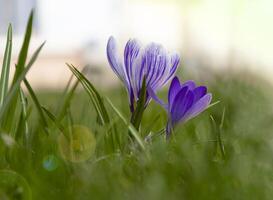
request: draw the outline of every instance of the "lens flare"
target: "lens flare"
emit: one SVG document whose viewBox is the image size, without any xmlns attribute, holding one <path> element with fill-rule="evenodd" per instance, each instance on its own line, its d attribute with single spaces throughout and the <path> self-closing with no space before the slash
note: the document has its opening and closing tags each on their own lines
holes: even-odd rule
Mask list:
<svg viewBox="0 0 273 200">
<path fill-rule="evenodd" d="M 59 166 L 58 159 L 55 155 L 51 154 L 49 156 L 48 154 L 45 158 L 44 156 L 43 163 L 43 168 L 47 170 L 48 171 L 54 171 L 56 168 L 57 170 L 58 164 Z"/>
<path fill-rule="evenodd" d="M 31 190 L 27 182 L 24 177 L 23 177 L 19 174 L 13 171 L 9 170 L 0 170 L 0 199 L 13 199 L 30 200 L 32 195 L 31 194 Z"/>
<path fill-rule="evenodd" d="M 60 135 L 58 140 L 59 144 L 60 153 L 64 159 L 73 162 L 82 162 L 87 160 L 94 154 L 96 146 L 96 139 L 93 133 L 89 131 L 90 130 L 86 127 L 77 125 L 73 125 L 67 129 Z"/>
</svg>

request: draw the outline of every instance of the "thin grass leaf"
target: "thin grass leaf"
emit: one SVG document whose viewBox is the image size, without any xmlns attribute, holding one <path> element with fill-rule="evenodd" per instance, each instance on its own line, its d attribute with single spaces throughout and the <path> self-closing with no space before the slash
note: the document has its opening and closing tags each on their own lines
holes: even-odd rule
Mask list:
<svg viewBox="0 0 273 200">
<path fill-rule="evenodd" d="M 226 110 L 225 107 L 224 107 L 221 119 L 220 128 L 222 130 L 224 123 L 225 118 L 225 114 Z"/>
<path fill-rule="evenodd" d="M 216 102 L 210 104 L 206 109 L 206 110 L 218 104 L 219 102 L 220 104 L 220 101 L 216 101 Z"/>
<path fill-rule="evenodd" d="M 19 55 L 16 69 L 15 74 L 13 80 L 13 84 L 17 80 L 23 70 L 25 66 L 28 52 L 29 46 L 30 41 L 32 33 L 33 15 L 33 10 L 32 10 L 29 17 L 25 34 L 23 44 L 20 51 Z"/>
<path fill-rule="evenodd" d="M 63 127 L 57 118 L 58 117 L 54 117 L 56 116 L 49 111 L 49 110 L 44 107 L 42 107 L 43 110 L 46 114 L 56 126 L 61 132 L 63 132 L 65 128 Z"/>
<path fill-rule="evenodd" d="M 137 143 L 138 143 L 142 150 L 145 150 L 145 147 L 144 142 L 140 136 L 139 132 L 136 129 L 130 122 L 128 122 L 121 112 L 116 108 L 110 100 L 110 99 L 107 98 L 108 103 L 109 103 L 112 108 L 116 113 L 128 127 L 128 128 L 132 135 L 135 139 Z"/>
<path fill-rule="evenodd" d="M 31 11 L 31 13 L 29 17 L 23 43 L 19 54 L 18 60 L 13 78 L 12 85 L 11 84 L 12 87 L 19 82 L 17 82 L 17 81 L 23 72 L 25 68 L 27 57 L 32 30 L 33 16 L 33 11 Z M 4 109 L 9 111 L 6 116 L 5 115 L 4 121 L 0 121 L 5 128 L 6 131 L 10 132 L 13 126 L 14 120 L 15 122 L 16 109 L 18 101 L 19 93 L 19 86 L 16 86 L 17 90 L 15 90 L 13 95 L 11 99 L 9 101 L 9 107 Z M 18 81 L 21 82 L 21 81 L 22 80 Z"/>
<path fill-rule="evenodd" d="M 217 139 L 217 143 L 220 149 L 221 155 L 224 160 L 225 158 L 225 152 L 221 136 L 221 132 L 220 127 L 216 125 L 216 122 L 212 115 L 210 115 L 211 120 L 213 125 L 213 127 L 215 131 Z M 223 119 L 224 113 L 223 111 L 222 119 Z"/>
<path fill-rule="evenodd" d="M 99 94 L 95 88 L 81 72 L 80 72 L 72 65 L 67 64 L 67 65 L 80 82 L 88 94 L 91 100 L 92 104 L 93 104 L 98 115 L 99 119 L 102 124 L 103 125 L 108 124 L 110 120 L 108 114 L 104 105 L 102 97 Z"/>
<path fill-rule="evenodd" d="M 22 108 L 18 125 L 17 130 L 15 136 L 16 140 L 17 139 L 23 135 L 20 133 L 24 133 L 24 142 L 26 145 L 27 146 L 29 139 L 29 129 L 27 121 L 28 112 L 27 111 L 27 100 L 25 95 L 22 89 L 20 87 L 20 100 L 21 106 Z"/>
<path fill-rule="evenodd" d="M 73 75 L 72 75 L 69 81 L 63 94 L 64 97 L 65 95 L 65 98 L 60 101 L 58 105 L 59 105 L 57 109 L 56 116 L 57 114 L 57 118 L 60 122 L 62 120 L 65 115 L 66 111 L 66 109 L 69 105 L 74 94 L 77 87 L 79 83 L 79 82 L 78 78 L 77 80 L 72 87 L 68 93 L 69 86 L 71 82 L 73 77 L 75 76 Z"/>
<path fill-rule="evenodd" d="M 24 83 L 34 103 L 34 105 L 35 105 L 39 115 L 42 123 L 44 127 L 48 127 L 48 125 L 43 112 L 42 107 L 30 84 L 29 83 L 25 77 L 24 82 Z M 47 130 L 48 129 L 45 129 L 47 133 L 48 133 Z"/>
<path fill-rule="evenodd" d="M 25 78 L 26 75 L 29 70 L 30 69 L 37 58 L 45 43 L 45 41 L 35 52 L 31 58 L 28 64 L 23 70 L 17 79 L 11 87 L 0 110 L 0 122 L 2 121 L 5 113 L 8 108 L 9 108 L 12 101 L 15 95 L 17 95 L 17 90 L 18 92 L 21 83 Z"/>
<path fill-rule="evenodd" d="M 222 139 L 222 131 L 224 123 L 225 115 L 225 107 L 224 107 L 221 119 L 221 122 L 219 126 L 219 131 L 218 138 L 219 144 L 223 158 L 225 158 L 225 150 L 224 145 Z"/>
<path fill-rule="evenodd" d="M 1 107 L 4 101 L 5 96 L 7 95 L 8 89 L 9 74 L 10 70 L 10 66 L 12 47 L 12 27 L 13 26 L 9 25 L 8 29 L 6 46 L 4 55 L 2 69 L 0 83 L 0 107 Z"/>
<path fill-rule="evenodd" d="M 146 79 L 145 77 L 143 78 L 142 87 L 140 92 L 140 96 L 138 101 L 137 102 L 136 110 L 135 111 L 132 115 L 131 122 L 135 127 L 138 131 L 142 119 L 145 108 L 146 96 Z"/>
</svg>

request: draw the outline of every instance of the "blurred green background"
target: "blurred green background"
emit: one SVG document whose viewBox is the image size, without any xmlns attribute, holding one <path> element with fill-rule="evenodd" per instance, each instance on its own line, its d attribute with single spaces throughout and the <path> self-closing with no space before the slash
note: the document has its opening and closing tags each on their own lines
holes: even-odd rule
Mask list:
<svg viewBox="0 0 273 200">
<path fill-rule="evenodd" d="M 137 199 L 271 199 L 273 195 L 273 144 L 272 67 L 273 63 L 272 54 L 272 2 L 268 0 L 234 1 L 221 0 L 169 1 L 160 0 L 140 1 L 107 0 L 54 1 L 31 0 L 17 1 L 0 0 L 0 60 L 4 60 L 8 23 L 12 22 L 13 36 L 11 59 L 10 92 L 15 85 L 12 81 L 15 63 L 21 62 L 24 56 L 18 57 L 29 13 L 32 7 L 36 7 L 33 24 L 33 32 L 26 62 L 22 65 L 25 69 L 36 48 L 44 40 L 48 41 L 27 76 L 34 94 L 24 81 L 19 90 L 15 92 L 10 101 L 5 95 L 7 111 L 0 107 L 0 199 Z M 179 51 L 182 59 L 177 75 L 183 80 L 194 79 L 199 85 L 207 85 L 209 90 L 213 95 L 213 102 L 219 102 L 197 117 L 176 129 L 174 136 L 170 142 L 166 142 L 161 130 L 165 127 L 167 119 L 164 109 L 152 102 L 146 110 L 142 121 L 140 133 L 142 138 L 152 137 L 146 141 L 144 151 L 136 144 L 131 144 L 128 140 L 128 127 L 108 103 L 107 97 L 129 122 L 130 115 L 126 92 L 108 65 L 105 53 L 105 44 L 110 35 L 117 36 L 121 55 L 123 50 L 123 45 L 128 38 L 135 37 L 146 43 L 152 41 L 161 43 L 171 51 Z M 80 84 L 73 90 L 76 79 L 65 63 L 74 63 L 81 70 L 85 66 L 84 74 L 95 87 L 103 98 L 106 109 L 110 117 L 110 124 L 102 125 L 98 118 L 90 97 Z M 158 94 L 166 101 L 168 85 Z M 72 75 L 72 84 L 68 87 L 67 82 Z M 64 134 L 71 131 L 72 135 Z M 29 134 L 26 141 L 25 133 Z"/>
</svg>

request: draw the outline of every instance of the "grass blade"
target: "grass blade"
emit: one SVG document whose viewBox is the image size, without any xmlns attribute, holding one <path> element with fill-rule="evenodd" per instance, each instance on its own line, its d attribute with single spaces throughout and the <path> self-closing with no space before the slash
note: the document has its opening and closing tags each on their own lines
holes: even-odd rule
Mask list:
<svg viewBox="0 0 273 200">
<path fill-rule="evenodd" d="M 23 142 L 26 146 L 27 147 L 29 147 L 29 136 L 30 136 L 28 123 L 27 122 L 28 115 L 27 106 L 27 99 L 22 89 L 20 87 L 20 101 L 22 108 L 19 121 L 15 135 L 15 138 L 18 139 L 21 137 L 22 137 L 22 133 L 24 133 Z"/>
<path fill-rule="evenodd" d="M 10 68 L 10 64 L 12 48 L 12 27 L 13 26 L 9 25 L 8 29 L 6 46 L 4 56 L 2 68 L 0 83 L 0 107 L 1 107 L 4 101 L 5 96 L 7 95 L 8 89 L 9 74 Z"/>
<path fill-rule="evenodd" d="M 2 122 L 4 115 L 7 109 L 9 108 L 14 96 L 16 95 L 18 90 L 19 90 L 21 81 L 23 81 L 24 80 L 26 75 L 28 71 L 31 67 L 37 58 L 45 43 L 45 41 L 35 52 L 30 60 L 28 64 L 23 70 L 17 79 L 13 84 L 10 89 L 0 110 L 0 122 Z"/>
<path fill-rule="evenodd" d="M 34 103 L 36 107 L 42 123 L 44 127 L 48 127 L 47 122 L 44 115 L 41 104 L 40 103 L 31 86 L 27 80 L 28 79 L 24 79 L 24 83 Z M 46 128 L 45 130 L 47 130 Z M 47 134 L 47 131 L 46 132 Z"/>
<path fill-rule="evenodd" d="M 145 108 L 146 96 L 146 77 L 144 77 L 142 83 L 142 87 L 140 93 L 140 97 L 138 101 L 137 100 L 137 105 L 135 110 L 133 114 L 132 115 L 131 122 L 135 127 L 138 131 L 142 119 Z"/>
<path fill-rule="evenodd" d="M 29 46 L 30 41 L 32 33 L 33 15 L 33 10 L 32 10 L 28 20 L 27 26 L 24 38 L 23 44 L 20 51 L 19 56 L 15 73 L 13 80 L 13 84 L 17 80 L 23 70 L 25 66 L 28 52 Z"/>
<path fill-rule="evenodd" d="M 19 87 L 21 80 L 18 83 L 17 80 L 24 77 L 20 75 L 27 71 L 24 70 L 25 68 L 29 46 L 31 36 L 32 32 L 33 15 L 33 11 L 32 11 L 29 17 L 23 43 L 19 54 L 18 60 L 13 78 L 11 87 L 16 88 L 13 92 L 12 99 L 10 95 L 9 97 L 8 104 L 8 108 L 3 108 L 9 112 L 5 115 L 3 122 L 2 120 L 1 122 L 4 128 L 7 132 L 10 132 L 12 128 L 13 124 L 14 120 L 15 122 L 16 109 L 18 101 L 19 93 Z M 18 86 L 14 85 L 18 84 Z"/>
<path fill-rule="evenodd" d="M 61 132 L 64 132 L 64 128 L 59 121 L 54 115 L 55 114 L 52 114 L 49 110 L 44 107 L 42 107 L 43 110 L 46 114 L 52 121 Z"/>
<path fill-rule="evenodd" d="M 99 119 L 103 126 L 104 125 L 109 123 L 109 117 L 105 107 L 103 101 L 102 97 L 101 97 L 95 88 L 88 80 L 85 76 L 72 65 L 67 64 L 70 69 L 80 82 L 88 94 L 94 106 L 99 118 Z"/>
<path fill-rule="evenodd" d="M 220 104 L 220 101 L 216 101 L 216 102 L 210 104 L 206 109 L 206 110 L 218 104 L 219 102 Z"/>
<path fill-rule="evenodd" d="M 121 112 L 116 108 L 110 100 L 110 99 L 107 98 L 108 103 L 109 103 L 112 108 L 116 113 L 128 127 L 128 128 L 132 135 L 135 139 L 137 143 L 138 143 L 142 150 L 145 150 L 145 147 L 144 142 L 140 136 L 140 135 L 134 126 L 129 122 L 128 122 Z"/>
<path fill-rule="evenodd" d="M 221 136 L 221 125 L 222 127 L 221 123 L 219 127 L 218 125 L 217 127 L 216 122 L 212 115 L 210 115 L 211 120 L 212 122 L 213 128 L 216 133 L 217 141 L 218 146 L 220 150 L 222 158 L 225 159 L 225 152 L 224 147 Z M 224 120 L 225 110 L 224 110 L 221 121 L 223 121 Z"/>
<path fill-rule="evenodd" d="M 65 98 L 60 100 L 58 104 L 58 108 L 56 110 L 56 115 L 58 120 L 61 121 L 65 115 L 66 111 L 66 109 L 69 105 L 76 89 L 79 83 L 79 82 L 78 78 L 77 80 L 73 85 L 71 89 L 69 91 L 69 88 L 72 82 L 74 75 L 72 74 L 70 78 L 64 91 L 62 96 L 65 96 Z M 86 69 L 84 68 L 81 73 Z"/>
</svg>

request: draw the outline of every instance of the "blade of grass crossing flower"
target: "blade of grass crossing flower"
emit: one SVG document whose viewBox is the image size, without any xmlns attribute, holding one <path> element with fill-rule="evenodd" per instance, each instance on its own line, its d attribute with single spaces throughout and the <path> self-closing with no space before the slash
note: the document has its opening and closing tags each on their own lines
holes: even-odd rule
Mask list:
<svg viewBox="0 0 273 200">
<path fill-rule="evenodd" d="M 3 61 L 1 76 L 0 81 L 0 107 L 1 107 L 4 101 L 5 96 L 7 95 L 8 89 L 8 85 L 10 68 L 10 64 L 12 48 L 12 27 L 13 26 L 9 25 L 7 36 L 7 39 L 5 51 Z"/>
<path fill-rule="evenodd" d="M 84 75 L 80 72 L 72 65 L 68 65 L 68 66 L 72 72 L 77 78 L 80 82 L 88 94 L 94 106 L 99 117 L 100 121 L 103 124 L 101 125 L 108 124 L 109 122 L 109 117 L 103 102 L 102 98 L 99 94 L 95 88 L 87 79 Z"/>
<path fill-rule="evenodd" d="M 144 142 L 140 136 L 139 132 L 136 129 L 130 122 L 128 122 L 121 112 L 116 108 L 110 100 L 110 99 L 107 98 L 108 103 L 109 103 L 112 108 L 116 113 L 128 127 L 128 128 L 132 135 L 135 139 L 143 151 L 144 149 L 145 151 L 145 147 Z"/>
<path fill-rule="evenodd" d="M 20 87 L 21 82 L 24 80 L 26 75 L 28 71 L 31 67 L 37 58 L 45 43 L 43 43 L 35 52 L 31 58 L 28 64 L 23 70 L 20 74 L 16 81 L 13 83 L 8 93 L 2 106 L 0 110 L 0 122 L 2 121 L 6 111 L 12 106 L 14 102 L 12 102 L 13 99 L 16 94 L 17 96 L 17 93 Z M 11 112 L 7 113 L 10 114 L 10 113 Z"/>
</svg>

